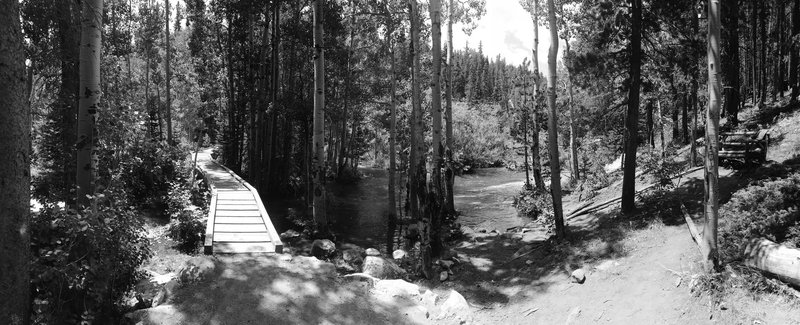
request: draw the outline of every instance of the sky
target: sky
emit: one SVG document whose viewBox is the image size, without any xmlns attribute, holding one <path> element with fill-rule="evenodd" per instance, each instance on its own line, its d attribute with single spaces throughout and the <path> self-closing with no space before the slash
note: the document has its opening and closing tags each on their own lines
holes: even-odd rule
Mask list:
<svg viewBox="0 0 800 325">
<path fill-rule="evenodd" d="M 529 13 L 523 9 L 518 0 L 486 0 L 486 14 L 477 22 L 477 27 L 468 37 L 462 30 L 461 25 L 455 23 L 453 41 L 455 49 L 464 48 L 468 41 L 470 48 L 477 49 L 479 43 L 483 43 L 483 53 L 493 60 L 499 54 L 509 63 L 514 65 L 521 64 L 524 58 L 531 58 L 531 51 L 533 44 L 533 24 Z M 547 54 L 550 44 L 549 29 L 543 26 L 539 26 L 539 68 L 542 73 L 547 73 Z M 559 49 L 559 55 L 562 50 L 563 44 Z"/>
</svg>

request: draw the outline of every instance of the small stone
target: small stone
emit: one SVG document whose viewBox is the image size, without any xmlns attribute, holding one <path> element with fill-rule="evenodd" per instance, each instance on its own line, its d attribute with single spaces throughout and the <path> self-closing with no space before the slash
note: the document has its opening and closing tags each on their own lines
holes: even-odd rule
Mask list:
<svg viewBox="0 0 800 325">
<path fill-rule="evenodd" d="M 193 283 L 202 281 L 211 275 L 215 269 L 214 261 L 210 257 L 204 256 L 195 256 L 185 262 L 178 274 L 178 278 L 181 283 Z"/>
<path fill-rule="evenodd" d="M 290 229 L 280 234 L 279 236 L 282 241 L 291 242 L 292 242 L 300 238 L 301 234 L 296 231 L 292 229 Z"/>
<path fill-rule="evenodd" d="M 380 279 L 397 279 L 402 278 L 406 275 L 406 271 L 390 260 L 385 259 L 379 256 L 367 256 L 364 261 L 362 273 L 364 273 Z"/>
<path fill-rule="evenodd" d="M 359 251 L 355 249 L 348 249 L 344 251 L 343 251 L 342 255 L 343 261 L 351 265 L 359 265 L 363 264 L 363 256 L 360 251 Z"/>
<path fill-rule="evenodd" d="M 404 259 L 408 254 L 407 252 L 401 249 L 398 249 L 394 251 L 392 255 L 393 255 L 393 259 L 398 260 Z"/>
<path fill-rule="evenodd" d="M 366 255 L 369 256 L 379 256 L 382 254 L 377 249 L 373 248 L 370 248 L 366 249 Z"/>
<path fill-rule="evenodd" d="M 454 261 L 450 260 L 439 260 L 438 264 L 443 267 L 447 269 L 450 269 L 455 263 Z"/>
<path fill-rule="evenodd" d="M 312 242 L 311 255 L 319 259 L 326 259 L 331 257 L 335 253 L 336 249 L 335 244 L 331 241 L 327 239 L 319 239 Z"/>
<path fill-rule="evenodd" d="M 151 307 L 155 307 L 164 304 L 170 300 L 174 294 L 174 292 L 177 287 L 177 281 L 170 281 L 162 287 L 153 299 Z"/>
<path fill-rule="evenodd" d="M 446 281 L 448 279 L 449 275 L 450 274 L 446 271 L 441 271 L 439 275 L 440 282 Z"/>
<path fill-rule="evenodd" d="M 583 284 L 585 282 L 586 276 L 585 272 L 583 269 L 579 268 L 579 269 L 574 270 L 571 275 L 571 281 L 575 283 Z"/>
</svg>

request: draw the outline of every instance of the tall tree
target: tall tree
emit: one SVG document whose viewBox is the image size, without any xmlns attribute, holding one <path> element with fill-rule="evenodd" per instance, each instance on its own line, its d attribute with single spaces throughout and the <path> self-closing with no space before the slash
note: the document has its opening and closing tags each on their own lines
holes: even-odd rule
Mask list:
<svg viewBox="0 0 800 325">
<path fill-rule="evenodd" d="M 325 85 L 325 66 L 323 36 L 323 0 L 315 0 L 313 9 L 314 47 L 314 91 L 313 145 L 313 159 L 312 157 L 313 169 L 312 173 L 313 179 L 313 212 L 314 218 L 318 231 L 327 236 L 328 230 L 328 226 L 325 203 L 326 199 L 325 178 L 326 178 L 325 163 L 324 133 Z"/>
<path fill-rule="evenodd" d="M 418 221 L 418 229 L 420 237 L 421 251 L 420 255 L 423 274 L 426 278 L 430 278 L 432 274 L 431 245 L 431 223 L 430 214 L 426 213 L 427 205 L 425 158 L 423 153 L 425 152 L 423 114 L 421 104 L 420 72 L 421 68 L 420 55 L 420 22 L 418 4 L 416 0 L 408 0 L 409 7 L 411 35 L 410 39 L 411 45 L 410 49 L 412 77 L 412 115 L 410 119 L 410 140 L 409 167 L 409 196 L 411 217 Z"/>
<path fill-rule="evenodd" d="M 555 12 L 554 0 L 548 0 L 548 17 L 550 30 L 551 42 L 548 58 L 548 105 L 549 109 L 548 130 L 549 152 L 551 175 L 551 193 L 553 204 L 556 233 L 557 238 L 565 238 L 566 232 L 563 216 L 560 177 L 560 166 L 558 146 L 558 114 L 556 104 L 557 70 L 558 36 L 558 31 Z"/>
<path fill-rule="evenodd" d="M 705 191 L 705 224 L 703 232 L 704 259 L 707 271 L 711 272 L 715 270 L 718 264 L 717 251 L 717 230 L 719 203 L 718 162 L 719 140 L 719 127 L 721 84 L 719 76 L 720 48 L 720 0 L 710 0 L 708 8 L 708 77 L 709 105 L 707 110 L 705 170 L 704 187 Z"/>
<path fill-rule="evenodd" d="M 626 142 L 621 203 L 622 212 L 629 213 L 635 209 L 635 191 L 636 152 L 638 145 L 638 127 L 639 105 L 639 97 L 641 78 L 640 74 L 641 66 L 642 10 L 642 0 L 630 0 L 631 8 L 631 26 L 629 67 L 630 75 L 630 82 L 625 130 L 626 130 Z"/>
<path fill-rule="evenodd" d="M 453 0 L 449 0 L 447 7 L 448 15 L 446 66 L 445 79 L 446 77 L 445 100 L 445 112 L 444 116 L 445 124 L 445 153 L 446 157 L 445 180 L 445 201 L 443 209 L 446 214 L 455 214 L 454 199 L 454 178 L 455 174 L 453 168 L 453 118 L 452 114 L 453 80 L 452 64 L 453 50 L 453 31 L 454 5 Z"/>
<path fill-rule="evenodd" d="M 800 50 L 796 42 L 791 41 L 789 50 L 790 54 L 789 69 L 789 87 L 792 89 L 791 94 L 791 100 L 796 102 L 800 89 L 798 86 L 798 68 L 800 60 Z M 800 0 L 794 0 L 791 9 L 791 29 L 790 40 L 794 40 L 797 35 L 800 34 Z"/>
<path fill-rule="evenodd" d="M 539 16 L 539 0 L 523 0 L 519 3 L 529 12 L 533 23 L 534 35 L 531 60 L 533 65 L 532 96 L 531 140 L 532 162 L 532 168 L 534 184 L 537 189 L 544 190 L 544 184 L 541 171 L 541 165 L 539 153 L 539 133 L 540 129 L 539 122 L 539 106 L 538 95 L 540 83 L 540 74 L 538 58 L 539 32 L 538 34 Z"/>
<path fill-rule="evenodd" d="M 102 52 L 101 43 L 103 0 L 84 0 L 82 10 L 80 58 L 80 90 L 78 119 L 77 158 L 77 202 L 80 207 L 86 207 L 89 203 L 89 196 L 94 193 L 95 164 L 94 153 L 95 143 L 94 134 L 96 114 L 99 107 L 101 90 L 100 85 L 100 57 Z"/>
<path fill-rule="evenodd" d="M 728 121 L 734 126 L 738 124 L 739 90 L 739 53 L 738 12 L 739 11 L 738 0 L 725 0 L 722 4 L 722 15 L 721 19 L 724 32 L 721 40 L 723 45 L 721 54 L 722 74 L 722 80 L 725 91 L 725 111 L 728 117 Z"/>
<path fill-rule="evenodd" d="M 171 51 L 170 44 L 170 30 L 169 26 L 170 18 L 170 7 L 169 0 L 165 0 L 165 13 L 166 17 L 165 22 L 165 58 L 166 90 L 166 111 L 165 109 L 167 132 L 167 142 L 171 145 L 173 144 L 172 123 L 171 92 L 171 67 L 170 63 L 171 59 L 170 52 Z"/>
<path fill-rule="evenodd" d="M 27 324 L 29 320 L 30 302 L 30 235 L 28 231 L 30 216 L 30 140 L 31 118 L 25 85 L 25 59 L 19 15 L 19 2 L 15 0 L 0 1 L 0 71 L 0 98 L 4 101 L 0 108 L 0 129 L 2 133 L 0 140 L 0 149 L 3 153 L 0 158 L 0 184 L 4 184 L 0 198 L 0 262 L 0 305 L 0 323 L 14 325 Z"/>
<path fill-rule="evenodd" d="M 440 0 L 430 0 L 429 5 L 429 9 L 432 26 L 431 34 L 432 38 L 432 45 L 431 98 L 432 142 L 432 173 L 430 189 L 431 196 L 436 202 L 428 202 L 432 205 L 431 218 L 432 223 L 431 227 L 432 255 L 437 256 L 441 252 L 442 246 L 441 230 L 442 224 L 442 219 L 441 208 L 443 205 L 443 188 L 441 168 L 443 165 L 443 158 L 444 148 L 442 144 L 442 124 L 441 85 L 440 81 L 441 71 L 441 4 Z"/>
</svg>

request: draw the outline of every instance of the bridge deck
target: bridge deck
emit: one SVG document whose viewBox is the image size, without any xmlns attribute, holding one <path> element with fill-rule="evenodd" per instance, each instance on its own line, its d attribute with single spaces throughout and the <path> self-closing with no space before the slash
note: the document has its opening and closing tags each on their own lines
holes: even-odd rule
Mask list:
<svg viewBox="0 0 800 325">
<path fill-rule="evenodd" d="M 226 167 L 216 162 L 210 157 L 210 149 L 199 153 L 197 159 L 197 167 L 203 174 L 211 190 L 211 198 L 204 245 L 205 254 L 222 253 L 281 253 L 283 245 L 256 190 L 252 186 Z"/>
</svg>

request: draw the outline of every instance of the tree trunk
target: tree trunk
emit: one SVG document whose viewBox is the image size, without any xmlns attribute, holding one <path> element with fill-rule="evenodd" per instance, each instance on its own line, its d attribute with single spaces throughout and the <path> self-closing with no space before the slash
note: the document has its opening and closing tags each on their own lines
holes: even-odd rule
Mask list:
<svg viewBox="0 0 800 325">
<path fill-rule="evenodd" d="M 397 115 L 396 90 L 395 51 L 392 36 L 394 29 L 394 25 L 388 16 L 387 21 L 386 39 L 389 52 L 390 68 L 389 75 L 391 79 L 390 84 L 390 121 L 389 144 L 389 170 L 388 199 L 388 211 L 389 227 L 393 230 L 397 223 L 396 182 L 396 169 L 397 171 L 396 160 Z M 387 238 L 390 246 L 393 242 L 392 238 Z M 394 232 L 390 231 L 392 237 Z"/>
<path fill-rule="evenodd" d="M 665 125 L 663 119 L 663 114 L 660 102 L 660 100 L 657 100 L 657 116 L 659 125 L 660 143 L 662 159 L 666 158 L 665 145 Z"/>
<path fill-rule="evenodd" d="M 760 48 L 760 70 L 759 68 L 760 76 L 759 83 L 760 87 L 759 92 L 760 96 L 759 99 L 759 103 L 762 107 L 766 101 L 767 87 L 767 77 L 768 71 L 766 58 L 767 52 L 767 9 L 764 1 L 758 1 L 760 8 L 759 7 L 760 29 L 760 39 L 761 43 Z"/>
<path fill-rule="evenodd" d="M 409 158 L 409 192 L 411 217 L 417 219 L 421 250 L 420 255 L 423 274 L 426 278 L 430 278 L 433 274 L 431 255 L 431 240 L 430 231 L 431 223 L 430 214 L 426 213 L 426 173 L 424 152 L 425 152 L 423 115 L 421 103 L 420 72 L 421 67 L 420 58 L 419 14 L 418 9 L 418 4 L 416 0 L 409 0 L 411 26 L 411 32 L 412 92 L 412 116 L 410 120 L 410 144 L 411 148 Z"/>
<path fill-rule="evenodd" d="M 445 190 L 446 194 L 444 212 L 449 215 L 455 214 L 454 199 L 454 181 L 453 158 L 453 127 L 452 104 L 452 90 L 453 86 L 452 67 L 453 45 L 453 19 L 454 13 L 453 4 L 453 0 L 449 0 L 448 7 L 448 35 L 446 59 L 446 77 L 445 100 L 445 113 L 444 118 L 446 123 L 445 128 L 445 154 L 446 158 L 445 179 Z"/>
<path fill-rule="evenodd" d="M 578 154 L 577 141 L 576 129 L 575 120 L 575 110 L 573 96 L 573 84 L 571 80 L 568 81 L 569 105 L 569 119 L 570 141 L 570 154 L 572 169 L 572 175 L 573 181 L 577 182 L 580 178 L 580 174 Z M 569 44 L 567 40 L 566 46 L 567 50 L 565 53 L 569 53 Z M 571 74 L 570 76 L 567 78 L 571 78 Z"/>
<path fill-rule="evenodd" d="M 532 117 L 531 145 L 533 167 L 532 165 L 534 184 L 537 189 L 544 190 L 544 182 L 542 177 L 541 166 L 539 140 L 539 134 L 540 128 L 539 126 L 538 91 L 540 83 L 539 76 L 540 76 L 538 58 L 538 47 L 539 43 L 538 28 L 538 0 L 533 0 L 534 6 L 534 10 L 531 17 L 533 22 L 534 30 L 534 41 L 532 51 L 533 74 Z"/>
<path fill-rule="evenodd" d="M 558 146 L 558 115 L 556 104 L 557 68 L 558 39 L 554 0 L 548 0 L 548 17 L 550 30 L 551 42 L 548 58 L 548 104 L 549 108 L 548 131 L 549 152 L 551 175 L 551 194 L 553 202 L 553 210 L 557 237 L 562 239 L 566 237 L 566 231 L 563 216 L 560 177 L 560 166 Z"/>
<path fill-rule="evenodd" d="M 169 145 L 173 145 L 172 123 L 171 104 L 171 89 L 170 84 L 171 74 L 170 55 L 171 51 L 170 46 L 170 30 L 169 26 L 170 16 L 170 9 L 169 0 L 165 0 L 165 30 L 166 38 L 165 59 L 166 91 L 166 114 L 167 136 L 167 142 Z"/>
<path fill-rule="evenodd" d="M 800 60 L 798 45 L 794 41 L 790 41 L 789 83 L 789 87 L 791 87 L 791 101 L 796 101 L 800 88 L 798 88 L 798 64 Z M 790 40 L 793 40 L 800 32 L 800 0 L 794 0 L 793 2 L 791 16 L 791 31 Z"/>
<path fill-rule="evenodd" d="M 343 108 L 341 128 L 341 136 L 342 144 L 340 149 L 339 158 L 337 162 L 338 168 L 337 174 L 341 174 L 344 167 L 344 158 L 346 155 L 348 147 L 344 145 L 347 137 L 347 124 L 351 84 L 352 72 L 352 57 L 355 46 L 354 42 L 355 40 L 354 34 L 355 26 L 355 7 L 352 0 L 349 3 L 351 8 L 351 12 L 349 32 L 349 43 L 347 51 L 346 67 L 344 85 L 344 93 Z"/>
<path fill-rule="evenodd" d="M 653 106 L 651 101 L 648 101 L 645 107 L 646 109 L 646 126 L 647 144 L 651 146 L 651 148 L 655 148 L 654 137 L 654 125 Z"/>
<path fill-rule="evenodd" d="M 626 142 L 623 178 L 621 208 L 623 213 L 631 213 L 635 208 L 635 183 L 636 161 L 636 154 L 638 142 L 638 131 L 639 97 L 641 58 L 641 33 L 642 11 L 642 0 L 630 0 L 632 11 L 632 18 L 630 50 L 630 83 L 628 103 L 626 118 Z"/>
<path fill-rule="evenodd" d="M 719 205 L 718 162 L 719 138 L 719 120 L 721 85 L 719 78 L 720 46 L 720 0 L 711 0 L 708 7 L 708 75 L 709 105 L 707 111 L 706 133 L 705 176 L 704 180 L 705 198 L 705 217 L 706 222 L 703 232 L 703 240 L 708 249 L 704 258 L 707 272 L 713 272 L 718 265 L 717 248 L 717 226 Z"/>
<path fill-rule="evenodd" d="M 751 81 L 752 103 L 754 108 L 757 104 L 758 98 L 758 91 L 761 87 L 757 84 L 759 80 L 758 53 L 757 34 L 758 28 L 757 11 L 758 13 L 758 2 L 763 0 L 753 0 L 751 4 L 751 43 L 752 77 Z"/>
<path fill-rule="evenodd" d="M 326 174 L 325 165 L 324 130 L 325 86 L 324 53 L 322 11 L 323 0 L 315 0 L 313 10 L 314 36 L 314 100 L 313 143 L 312 173 L 313 181 L 313 214 L 317 229 L 322 235 L 328 235 L 328 224 L 325 205 L 326 199 L 326 191 L 325 186 Z"/>
<path fill-rule="evenodd" d="M 776 31 L 777 35 L 777 44 L 776 48 L 777 54 L 776 71 L 775 75 L 776 89 L 779 97 L 783 99 L 783 94 L 785 86 L 784 83 L 784 68 L 785 70 L 784 59 L 785 55 L 784 50 L 784 37 L 785 33 L 784 29 L 785 19 L 785 2 L 780 0 L 776 7 L 777 21 Z"/>
<path fill-rule="evenodd" d="M 13 325 L 29 323 L 30 305 L 30 236 L 29 232 L 30 210 L 30 193 L 31 115 L 25 93 L 25 57 L 19 15 L 19 1 L 0 1 L 0 43 L 3 47 L 0 51 L 0 97 L 4 101 L 0 108 L 0 129 L 2 133 L 0 140 L 0 149 L 4 153 L 0 159 L 0 182 L 3 186 L 3 193 L 0 199 L 0 238 L 0 294 L 4 298 L 0 300 L 0 324 L 9 324 Z"/>
<path fill-rule="evenodd" d="M 684 94 L 683 98 L 681 126 L 683 137 L 683 144 L 689 144 L 690 140 L 690 136 L 688 127 L 689 123 L 689 119 L 688 112 L 691 101 L 691 98 L 689 94 Z"/>
<path fill-rule="evenodd" d="M 90 200 L 88 196 L 94 194 L 94 179 L 96 170 L 93 157 L 95 146 L 94 131 L 96 113 L 99 107 L 100 99 L 100 59 L 102 51 L 101 40 L 103 0 L 83 0 L 83 12 L 80 54 L 80 76 L 79 89 L 82 89 L 79 101 L 77 151 L 77 203 L 80 208 L 88 207 Z"/>
<path fill-rule="evenodd" d="M 680 109 L 684 104 L 682 99 L 673 88 L 672 95 L 673 93 L 674 98 L 678 97 L 676 102 L 673 103 L 671 111 L 672 130 L 671 135 L 671 143 L 675 144 L 679 143 L 680 134 L 679 123 L 679 117 Z"/>
<path fill-rule="evenodd" d="M 739 54 L 738 13 L 739 9 L 738 4 L 738 0 L 724 0 L 722 21 L 724 33 L 721 40 L 723 44 L 721 55 L 722 73 L 722 79 L 726 97 L 725 100 L 725 110 L 729 123 L 734 126 L 738 125 L 739 89 L 739 73 L 740 69 Z"/>
<path fill-rule="evenodd" d="M 60 148 L 61 152 L 56 166 L 61 166 L 61 180 L 65 191 L 62 195 L 68 206 L 73 206 L 75 198 L 71 192 L 75 187 L 76 167 L 77 158 L 75 148 L 76 139 L 77 111 L 79 92 L 79 63 L 80 24 L 81 16 L 80 4 L 69 0 L 62 0 L 60 4 L 63 11 L 58 17 L 57 24 L 58 28 L 61 65 L 61 83 L 58 95 L 58 103 L 60 111 L 58 126 L 61 130 Z"/>
</svg>

